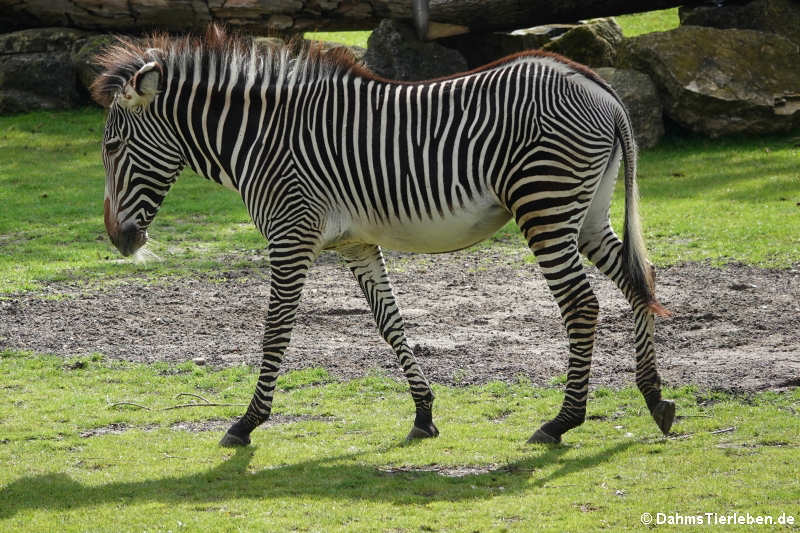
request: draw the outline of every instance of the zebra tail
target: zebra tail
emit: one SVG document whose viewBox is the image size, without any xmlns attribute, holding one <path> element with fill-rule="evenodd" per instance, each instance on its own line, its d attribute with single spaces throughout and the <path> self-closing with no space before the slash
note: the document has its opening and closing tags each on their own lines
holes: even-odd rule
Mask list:
<svg viewBox="0 0 800 533">
<path fill-rule="evenodd" d="M 627 111 L 620 106 L 617 118 L 617 136 L 622 146 L 624 166 L 625 204 L 623 239 L 623 250 L 622 267 L 631 286 L 633 293 L 645 303 L 650 311 L 661 317 L 671 316 L 671 312 L 662 306 L 655 297 L 655 282 L 654 269 L 648 259 L 642 232 L 638 206 L 639 200 L 639 193 L 636 179 L 637 169 L 637 149 L 629 117 Z"/>
</svg>

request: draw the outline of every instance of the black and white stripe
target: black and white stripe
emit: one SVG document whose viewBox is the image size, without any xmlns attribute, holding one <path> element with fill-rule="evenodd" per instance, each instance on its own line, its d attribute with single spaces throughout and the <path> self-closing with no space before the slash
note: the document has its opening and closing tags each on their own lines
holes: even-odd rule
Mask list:
<svg viewBox="0 0 800 533">
<path fill-rule="evenodd" d="M 418 414 L 410 438 L 438 435 L 431 416 L 433 394 L 410 349 L 379 247 L 434 253 L 463 248 L 489 236 L 513 216 L 537 259 L 562 313 L 569 336 L 569 366 L 564 404 L 558 415 L 536 432 L 531 441 L 552 442 L 584 420 L 598 303 L 583 271 L 581 254 L 617 283 L 632 305 L 636 324 L 637 382 L 662 430 L 668 431 L 674 408 L 661 399 L 653 349 L 653 313 L 664 311 L 655 300 L 636 213 L 635 149 L 627 113 L 613 91 L 589 70 L 552 55 L 525 53 L 464 75 L 421 83 L 399 83 L 377 78 L 349 62 L 306 50 L 273 49 L 265 52 L 237 41 L 214 46 L 161 40 L 162 47 L 122 71 L 134 71 L 152 59 L 158 64 L 159 90 L 150 97 L 137 86 L 136 75 L 118 87 L 106 130 L 107 198 L 119 226 L 132 219 L 140 231 L 146 229 L 183 162 L 207 178 L 239 191 L 256 225 L 267 238 L 272 275 L 269 309 L 263 343 L 264 356 L 256 391 L 246 414 L 228 431 L 223 444 L 246 444 L 251 431 L 269 417 L 276 377 L 291 334 L 307 271 L 322 249 L 335 248 L 343 255 L 367 298 L 383 338 L 392 346 L 408 379 Z M 621 158 L 626 162 L 626 224 L 624 245 L 609 226 L 608 209 Z M 115 138 L 123 144 L 112 152 Z"/>
</svg>

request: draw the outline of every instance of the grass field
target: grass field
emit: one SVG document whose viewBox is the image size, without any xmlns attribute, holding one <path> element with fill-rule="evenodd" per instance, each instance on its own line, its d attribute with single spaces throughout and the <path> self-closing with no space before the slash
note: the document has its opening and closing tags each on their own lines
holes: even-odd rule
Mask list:
<svg viewBox="0 0 800 533">
<path fill-rule="evenodd" d="M 244 366 L 217 371 L 191 364 L 146 366 L 106 361 L 99 356 L 73 359 L 0 351 L 3 401 L 0 405 L 0 530 L 5 531 L 533 531 L 643 530 L 642 513 L 717 514 L 790 515 L 800 519 L 797 411 L 800 407 L 800 390 L 735 398 L 722 394 L 702 394 L 690 388 L 667 391 L 682 415 L 671 438 L 662 438 L 636 390 L 595 390 L 589 406 L 589 422 L 569 433 L 566 445 L 553 447 L 523 444 L 540 422 L 558 408 L 561 389 L 535 389 L 524 383 L 458 388 L 436 387 L 439 439 L 407 444 L 403 440 L 413 418 L 413 406 L 403 384 L 378 376 L 347 382 L 334 381 L 321 368 L 297 372 L 279 378 L 275 423 L 254 433 L 254 446 L 235 452 L 215 445 L 239 407 L 194 407 L 160 410 L 177 404 L 203 403 L 198 397 L 172 398 L 172 393 L 187 392 L 217 403 L 247 403 L 256 374 Z M 111 405 L 122 400 L 148 407 L 149 411 L 130 405 Z"/>
</svg>

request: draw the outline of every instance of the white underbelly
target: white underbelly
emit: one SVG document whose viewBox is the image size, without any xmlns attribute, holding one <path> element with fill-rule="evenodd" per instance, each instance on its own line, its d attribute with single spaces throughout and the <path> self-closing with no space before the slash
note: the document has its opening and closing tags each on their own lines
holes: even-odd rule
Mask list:
<svg viewBox="0 0 800 533">
<path fill-rule="evenodd" d="M 453 251 L 465 248 L 490 237 L 510 219 L 510 213 L 496 202 L 494 198 L 485 197 L 477 199 L 452 213 L 446 211 L 443 217 L 437 213 L 430 219 L 426 218 L 388 224 L 376 225 L 354 220 L 348 233 L 352 239 L 373 244 L 392 250 L 423 253 L 437 253 Z"/>
</svg>

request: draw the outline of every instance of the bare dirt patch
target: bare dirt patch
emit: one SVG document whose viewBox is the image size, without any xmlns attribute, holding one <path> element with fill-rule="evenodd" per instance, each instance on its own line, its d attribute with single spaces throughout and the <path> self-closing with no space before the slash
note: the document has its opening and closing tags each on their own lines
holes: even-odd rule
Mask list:
<svg viewBox="0 0 800 533">
<path fill-rule="evenodd" d="M 78 435 L 82 438 L 87 438 L 111 434 L 121 434 L 131 428 L 128 425 L 123 423 L 112 423 L 105 426 L 94 428 L 84 431 Z"/>
<path fill-rule="evenodd" d="M 420 466 L 410 466 L 406 465 L 398 466 L 381 466 L 376 469 L 383 475 L 417 475 L 429 473 L 435 473 L 444 477 L 451 477 L 458 478 L 468 476 L 482 475 L 497 471 L 507 471 L 505 467 L 500 467 L 496 464 L 492 463 L 487 465 L 467 465 L 451 466 L 435 464 Z"/>
<path fill-rule="evenodd" d="M 258 365 L 261 331 L 268 298 L 269 274 L 263 269 L 230 271 L 193 278 L 171 278 L 148 284 L 136 279 L 92 289 L 82 285 L 54 284 L 40 292 L 4 296 L 0 301 L 0 349 L 23 349 L 71 356 L 99 352 L 111 358 L 143 362 L 163 361 L 180 362 L 202 357 L 211 366 Z M 566 337 L 556 305 L 537 267 L 521 260 L 525 252 L 487 249 L 435 256 L 388 256 L 396 296 L 404 313 L 407 335 L 423 368 L 432 382 L 461 385 L 498 380 L 512 381 L 524 376 L 535 384 L 546 385 L 566 371 Z M 693 384 L 705 389 L 746 391 L 787 387 L 800 385 L 800 270 L 762 270 L 737 264 L 720 268 L 694 263 L 659 270 L 658 289 L 660 300 L 676 314 L 674 318 L 656 321 L 656 340 L 659 366 L 665 382 L 673 386 Z M 392 352 L 380 338 L 358 286 L 333 253 L 323 255 L 310 274 L 284 370 L 321 366 L 337 377 L 352 378 L 378 371 L 402 379 Z M 591 267 L 588 272 L 602 305 L 592 375 L 593 385 L 620 386 L 634 384 L 633 327 L 628 305 L 612 283 Z"/>
</svg>

